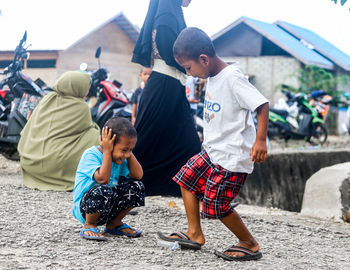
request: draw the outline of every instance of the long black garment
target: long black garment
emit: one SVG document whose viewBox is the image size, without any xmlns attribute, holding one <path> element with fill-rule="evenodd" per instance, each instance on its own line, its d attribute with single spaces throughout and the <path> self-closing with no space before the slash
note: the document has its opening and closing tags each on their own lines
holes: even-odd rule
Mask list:
<svg viewBox="0 0 350 270">
<path fill-rule="evenodd" d="M 171 195 L 180 196 L 180 188 L 172 179 L 189 158 L 200 152 L 201 148 L 199 139 L 195 129 L 188 101 L 185 94 L 185 88 L 177 79 L 158 72 L 152 72 L 143 90 L 138 109 L 135 126 L 138 133 L 138 138 L 136 146 L 133 152 L 142 166 L 144 171 L 143 182 L 145 186 L 146 196 L 153 195 Z M 152 47 L 150 43 L 153 28 L 157 30 L 156 42 L 160 57 L 169 65 L 185 72 L 176 62 L 173 56 L 172 48 L 176 38 L 185 25 L 181 8 L 181 0 L 151 0 L 150 5 L 146 19 L 135 47 L 132 61 L 146 66 L 150 66 L 150 58 Z"/>
<path fill-rule="evenodd" d="M 143 91 L 140 102 L 135 125 L 138 134 L 138 138 L 136 146 L 133 152 L 143 168 L 144 172 L 144 176 L 142 180 L 145 186 L 146 196 L 153 195 L 169 195 L 180 196 L 180 191 L 178 185 L 171 179 L 180 169 L 184 165 L 188 159 L 200 151 L 200 143 L 194 126 L 189 104 L 185 95 L 185 90 L 178 80 L 166 75 L 156 72 L 152 72 Z"/>
</svg>

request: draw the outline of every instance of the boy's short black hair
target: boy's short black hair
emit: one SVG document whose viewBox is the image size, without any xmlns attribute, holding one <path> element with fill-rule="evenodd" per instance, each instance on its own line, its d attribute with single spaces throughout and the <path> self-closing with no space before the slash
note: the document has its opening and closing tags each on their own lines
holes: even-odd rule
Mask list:
<svg viewBox="0 0 350 270">
<path fill-rule="evenodd" d="M 179 58 L 184 57 L 190 60 L 195 60 L 197 61 L 200 55 L 203 54 L 212 57 L 216 55 L 215 50 L 212 42 L 209 36 L 205 32 L 198 28 L 194 27 L 189 27 L 181 31 L 175 42 L 173 46 L 173 53 L 175 58 Z"/>
<path fill-rule="evenodd" d="M 136 130 L 129 120 L 125 118 L 121 117 L 113 117 L 106 122 L 104 126 L 112 129 L 112 138 L 115 133 L 116 137 L 114 144 L 116 144 L 122 136 L 129 138 L 137 138 L 137 134 Z"/>
</svg>

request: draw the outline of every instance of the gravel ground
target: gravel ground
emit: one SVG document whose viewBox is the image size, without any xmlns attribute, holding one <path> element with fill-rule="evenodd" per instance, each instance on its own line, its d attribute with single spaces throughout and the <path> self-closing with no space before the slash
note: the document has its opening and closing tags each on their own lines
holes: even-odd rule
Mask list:
<svg viewBox="0 0 350 270">
<path fill-rule="evenodd" d="M 260 244 L 263 257 L 260 261 L 240 262 L 228 262 L 218 258 L 212 253 L 216 249 L 221 250 L 237 241 L 219 221 L 202 220 L 202 224 L 206 238 L 206 245 L 199 251 L 171 250 L 157 246 L 156 232 L 160 230 L 164 232 L 186 231 L 186 217 L 181 199 L 169 197 L 146 197 L 146 207 L 138 208 L 138 214 L 126 216 L 125 222 L 143 230 L 143 237 L 136 239 L 130 239 L 123 237 L 108 237 L 108 241 L 102 242 L 88 241 L 79 237 L 81 226 L 71 215 L 72 192 L 42 192 L 28 189 L 22 186 L 18 162 L 12 162 L 0 157 L 0 269 L 163 269 L 222 269 L 243 267 L 247 269 L 350 269 L 350 224 L 310 218 L 297 213 L 284 211 L 277 209 L 243 205 L 238 205 L 237 210 Z M 272 150 L 280 150 L 284 147 L 276 147 Z M 295 147 L 308 147 L 299 145 Z M 345 144 L 341 141 L 340 146 Z"/>
</svg>

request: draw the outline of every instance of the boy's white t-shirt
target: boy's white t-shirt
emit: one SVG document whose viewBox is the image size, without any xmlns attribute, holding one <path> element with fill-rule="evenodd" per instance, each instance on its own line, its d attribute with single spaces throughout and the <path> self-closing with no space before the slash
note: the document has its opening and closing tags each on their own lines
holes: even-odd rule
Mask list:
<svg viewBox="0 0 350 270">
<path fill-rule="evenodd" d="M 248 80 L 239 69 L 236 63 L 226 67 L 219 73 L 215 76 L 208 79 L 204 105 L 204 137 L 203 146 L 209 156 L 212 163 L 217 164 L 232 172 L 252 173 L 254 165 L 250 158 L 250 151 L 256 139 L 256 132 L 251 112 L 261 105 L 268 102 L 268 101 Z"/>
</svg>

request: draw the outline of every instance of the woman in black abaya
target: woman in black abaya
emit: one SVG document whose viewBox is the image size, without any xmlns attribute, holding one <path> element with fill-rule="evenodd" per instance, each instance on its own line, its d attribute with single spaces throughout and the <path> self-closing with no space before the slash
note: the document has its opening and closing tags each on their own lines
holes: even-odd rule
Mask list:
<svg viewBox="0 0 350 270">
<path fill-rule="evenodd" d="M 191 0 L 151 0 L 145 21 L 134 49 L 132 61 L 147 67 L 153 66 L 153 70 L 143 90 L 138 109 L 135 126 L 138 133 L 138 141 L 133 152 L 144 169 L 144 176 L 142 180 L 146 188 L 146 195 L 180 195 L 180 190 L 177 184 L 171 179 L 187 161 L 191 157 L 200 151 L 200 143 L 192 118 L 189 104 L 186 97 L 184 84 L 186 80 L 185 70 L 177 64 L 173 56 L 172 47 L 178 35 L 186 26 L 182 11 L 182 6 L 188 6 Z"/>
</svg>

